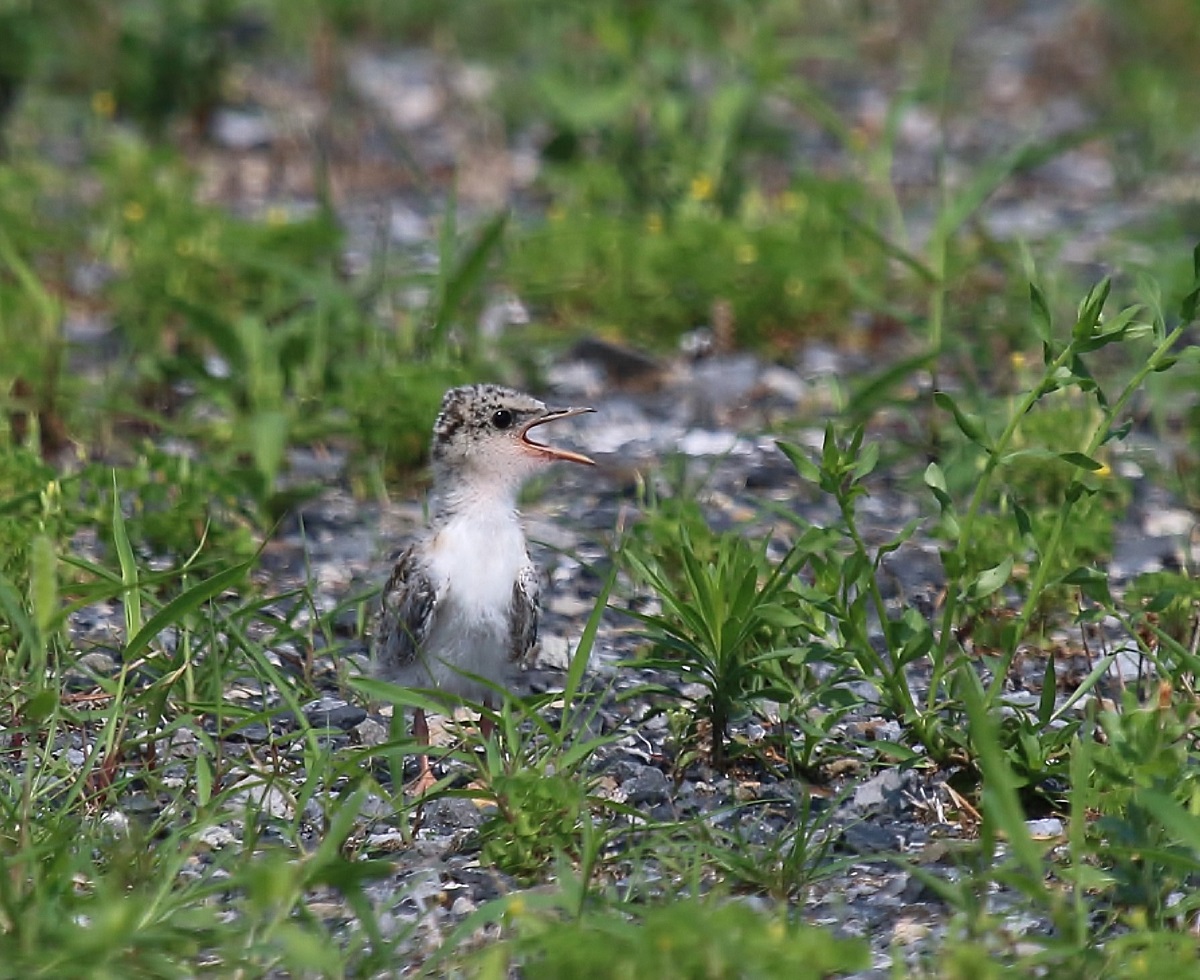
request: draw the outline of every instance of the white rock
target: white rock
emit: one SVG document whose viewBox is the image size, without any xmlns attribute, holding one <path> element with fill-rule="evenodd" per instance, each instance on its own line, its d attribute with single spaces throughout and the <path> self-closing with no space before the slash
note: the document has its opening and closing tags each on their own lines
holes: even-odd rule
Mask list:
<svg viewBox="0 0 1200 980">
<path fill-rule="evenodd" d="M 695 429 L 684 434 L 677 442 L 676 447 L 678 451 L 690 456 L 749 455 L 753 453 L 753 444 L 739 437 L 737 433 L 730 431 Z"/>
<path fill-rule="evenodd" d="M 237 843 L 237 836 L 227 828 L 222 826 L 209 826 L 197 836 L 200 843 L 212 850 L 219 850 Z"/>
<path fill-rule="evenodd" d="M 231 795 L 231 800 L 247 808 L 253 807 L 266 815 L 274 818 L 288 820 L 294 815 L 294 804 L 290 797 L 280 789 L 264 781 L 262 777 L 250 775 L 239 781 L 234 787 L 239 790 Z"/>
<path fill-rule="evenodd" d="M 544 635 L 541 640 L 541 646 L 537 661 L 538 667 L 551 669 L 566 670 L 569 666 L 572 652 L 570 643 L 566 637 L 553 635 Z"/>
<path fill-rule="evenodd" d="M 1180 538 L 1188 535 L 1198 522 L 1197 516 L 1190 511 L 1181 509 L 1167 508 L 1154 510 L 1147 513 L 1143 521 L 1143 530 L 1148 537 L 1155 537 Z"/>
<path fill-rule="evenodd" d="M 1056 818 L 1046 818 L 1026 821 L 1026 825 L 1031 836 L 1035 839 L 1042 840 L 1058 838 L 1063 835 L 1064 830 L 1062 821 Z"/>
</svg>

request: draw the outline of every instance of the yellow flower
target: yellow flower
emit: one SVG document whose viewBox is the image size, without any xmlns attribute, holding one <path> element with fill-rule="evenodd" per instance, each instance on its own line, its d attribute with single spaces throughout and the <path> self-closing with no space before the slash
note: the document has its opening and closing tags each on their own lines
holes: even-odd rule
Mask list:
<svg viewBox="0 0 1200 980">
<path fill-rule="evenodd" d="M 141 203 L 136 201 L 131 201 L 125 204 L 122 213 L 125 219 L 131 223 L 137 223 L 142 221 L 145 217 L 145 209 Z"/>
<path fill-rule="evenodd" d="M 288 214 L 286 209 L 280 206 L 272 206 L 268 208 L 265 216 L 266 222 L 269 226 L 276 227 L 284 225 L 288 223 Z"/>
<path fill-rule="evenodd" d="M 713 180 L 708 175 L 700 174 L 692 179 L 690 187 L 690 195 L 693 200 L 698 201 L 705 201 L 710 199 L 713 195 L 715 189 Z"/>
<path fill-rule="evenodd" d="M 651 212 L 646 219 L 646 231 L 652 235 L 659 235 L 663 230 L 663 223 L 661 215 L 656 212 Z"/>
<path fill-rule="evenodd" d="M 560 223 L 566 219 L 566 210 L 558 205 L 552 205 L 547 212 L 547 220 L 553 223 Z"/>
<path fill-rule="evenodd" d="M 1099 469 L 1094 471 L 1094 475 L 1099 478 L 1106 478 L 1112 475 L 1111 469 L 1107 463 L 1104 463 Z"/>
<path fill-rule="evenodd" d="M 746 242 L 739 245 L 735 252 L 735 256 L 738 263 L 744 265 L 754 264 L 758 257 L 757 247 L 752 243 Z"/>
<path fill-rule="evenodd" d="M 115 115 L 116 107 L 116 101 L 112 92 L 107 90 L 99 90 L 94 92 L 91 98 L 91 107 L 94 114 L 102 118 L 110 119 Z"/>
<path fill-rule="evenodd" d="M 1023 352 L 1019 351 L 1014 351 L 1010 356 L 1010 361 L 1014 370 L 1022 370 L 1026 364 L 1026 358 Z"/>
</svg>

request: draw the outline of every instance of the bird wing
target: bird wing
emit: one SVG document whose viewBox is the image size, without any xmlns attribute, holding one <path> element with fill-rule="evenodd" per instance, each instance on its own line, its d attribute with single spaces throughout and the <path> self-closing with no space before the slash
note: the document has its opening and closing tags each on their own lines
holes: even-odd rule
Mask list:
<svg viewBox="0 0 1200 980">
<path fill-rule="evenodd" d="M 532 653 L 538 641 L 540 581 L 535 567 L 530 561 L 522 566 L 514 584 L 510 609 L 510 637 L 509 660 L 515 663 L 524 662 Z"/>
<path fill-rule="evenodd" d="M 401 554 L 382 593 L 381 604 L 374 631 L 376 664 L 384 676 L 413 663 L 429 633 L 438 598 L 437 589 L 424 564 L 417 544 L 412 544 Z"/>
</svg>

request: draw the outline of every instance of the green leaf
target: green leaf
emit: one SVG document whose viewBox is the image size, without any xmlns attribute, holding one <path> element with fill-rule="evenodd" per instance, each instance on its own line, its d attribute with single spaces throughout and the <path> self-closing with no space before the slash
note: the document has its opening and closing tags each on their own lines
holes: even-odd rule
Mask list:
<svg viewBox="0 0 1200 980">
<path fill-rule="evenodd" d="M 127 662 L 141 654 L 155 637 L 166 628 L 179 623 L 209 600 L 241 582 L 253 565 L 254 559 L 248 559 L 192 586 L 168 602 L 152 616 L 127 644 L 123 654 Z"/>
<path fill-rule="evenodd" d="M 1178 841 L 1190 850 L 1193 855 L 1200 854 L 1200 816 L 1185 809 L 1175 800 L 1167 794 L 1147 788 L 1138 794 L 1138 799 L 1156 818 L 1173 839 Z"/>
<path fill-rule="evenodd" d="M 942 391 L 934 392 L 934 402 L 944 410 L 951 412 L 960 430 L 973 442 L 990 451 L 991 447 L 985 427 L 977 418 L 962 411 L 950 395 Z"/>
<path fill-rule="evenodd" d="M 1133 426 L 1133 420 L 1129 419 L 1118 427 L 1110 428 L 1103 438 L 1101 445 L 1106 444 L 1111 441 L 1122 441 L 1127 437 Z"/>
<path fill-rule="evenodd" d="M 35 625 L 28 615 L 23 598 L 17 589 L 7 577 L 0 575 L 0 611 L 3 615 L 0 621 L 6 620 L 16 631 L 22 639 L 33 639 L 36 629 Z"/>
<path fill-rule="evenodd" d="M 976 170 L 975 174 L 946 201 L 938 211 L 933 234 L 935 241 L 946 242 L 988 199 L 1015 172 L 1061 152 L 1061 145 L 1057 143 L 1040 143 L 1030 142 L 1016 148 L 1005 156 L 996 158 Z"/>
<path fill-rule="evenodd" d="M 1107 582 L 1107 576 L 1101 571 L 1093 567 L 1085 566 L 1079 566 L 1068 573 L 1061 580 L 1062 584 L 1080 585 L 1093 583 L 1099 581 Z"/>
<path fill-rule="evenodd" d="M 1072 713 L 1076 703 L 1086 696 L 1103 676 L 1108 673 L 1117 657 L 1117 653 L 1110 653 L 1100 658 L 1082 683 L 1071 693 L 1066 702 L 1061 703 L 1050 720 L 1055 721 L 1063 719 Z"/>
<path fill-rule="evenodd" d="M 53 715 L 59 705 L 59 691 L 54 688 L 44 688 L 25 702 L 21 709 L 21 714 L 25 720 L 36 724 L 41 723 Z"/>
<path fill-rule="evenodd" d="M 1065 503 L 1073 504 L 1084 496 L 1094 496 L 1098 491 L 1094 488 L 1089 486 L 1075 479 L 1069 486 L 1064 496 Z"/>
<path fill-rule="evenodd" d="M 30 572 L 29 589 L 34 621 L 40 635 L 44 641 L 59 614 L 57 560 L 57 555 L 53 541 L 46 534 L 38 534 L 30 544 Z"/>
<path fill-rule="evenodd" d="M 1030 289 L 1030 298 L 1033 317 L 1033 324 L 1038 334 L 1039 338 L 1046 342 L 1050 340 L 1053 332 L 1052 317 L 1048 304 L 1042 291 L 1037 285 L 1031 282 L 1029 285 Z"/>
<path fill-rule="evenodd" d="M 997 723 L 986 703 L 981 683 L 972 666 L 965 663 L 959 668 L 970 731 L 971 745 L 977 753 L 979 767 L 983 777 L 981 808 L 985 823 L 991 825 L 992 832 L 999 831 L 1006 837 L 1013 854 L 1028 877 L 1034 881 L 1041 882 L 1045 874 L 1040 851 L 1030 835 L 1017 791 L 1018 781 L 1001 749 L 1002 741 Z"/>
<path fill-rule="evenodd" d="M 1009 581 L 1013 567 L 1013 560 L 1011 556 L 1006 558 L 996 566 L 982 571 L 968 589 L 968 594 L 975 599 L 981 599 L 996 592 Z"/>
<path fill-rule="evenodd" d="M 1032 521 L 1027 511 L 1019 504 L 1013 501 L 1013 513 L 1019 532 L 1023 538 L 1032 535 Z"/>
<path fill-rule="evenodd" d="M 1039 724 L 1044 728 L 1048 726 L 1053 715 L 1057 692 L 1057 677 L 1055 667 L 1055 658 L 1052 650 L 1047 659 L 1043 677 L 1043 685 L 1039 705 L 1038 716 Z"/>
<path fill-rule="evenodd" d="M 947 485 L 944 474 L 940 466 L 935 462 L 930 462 L 925 469 L 923 477 L 926 484 L 936 491 L 940 491 L 940 494 L 947 494 Z"/>
<path fill-rule="evenodd" d="M 196 757 L 196 767 L 195 772 L 197 801 L 200 806 L 206 806 L 212 798 L 213 780 L 212 764 L 207 755 L 201 751 Z"/>
<path fill-rule="evenodd" d="M 1183 323 L 1188 324 L 1192 323 L 1196 318 L 1197 307 L 1200 307 L 1200 285 L 1189 291 L 1182 300 L 1180 308 L 1180 318 Z"/>
<path fill-rule="evenodd" d="M 775 443 L 792 464 L 802 479 L 814 484 L 819 484 L 821 475 L 818 466 L 810 460 L 803 448 L 797 445 L 780 440 Z"/>
<path fill-rule="evenodd" d="M 957 541 L 961 535 L 961 526 L 954 511 L 949 508 L 944 508 L 942 515 L 942 531 L 948 540 Z M 948 569 L 950 568 L 943 562 L 944 566 Z"/>
<path fill-rule="evenodd" d="M 1103 464 L 1088 456 L 1082 453 L 1076 452 L 1059 453 L 1059 458 L 1070 464 L 1093 472 L 1101 470 L 1105 468 Z"/>
<path fill-rule="evenodd" d="M 1200 242 L 1193 249 L 1193 287 L 1185 296 L 1181 303 L 1180 312 L 1180 318 L 1184 324 L 1190 324 L 1196 317 L 1197 308 L 1200 303 Z"/>
<path fill-rule="evenodd" d="M 1107 300 L 1111 287 L 1111 280 L 1107 277 L 1094 286 L 1080 303 L 1077 319 L 1072 331 L 1073 340 L 1082 340 L 1091 336 L 1096 330 L 1100 322 L 1104 304 Z"/>
<path fill-rule="evenodd" d="M 256 468 L 263 479 L 265 495 L 273 492 L 275 479 L 279 472 L 286 452 L 290 425 L 289 413 L 281 409 L 259 411 L 252 416 L 249 422 L 252 454 Z"/>
<path fill-rule="evenodd" d="M 113 493 L 112 520 L 112 532 L 121 572 L 121 577 L 125 590 L 123 602 L 126 631 L 127 638 L 135 635 L 141 630 L 142 620 L 141 597 L 137 590 L 139 573 L 127 531 L 121 507 L 121 494 L 117 479 L 117 473 L 115 468 L 112 472 Z"/>
<path fill-rule="evenodd" d="M 1176 588 L 1169 587 L 1155 594 L 1152 598 L 1145 606 L 1145 611 L 1153 613 L 1159 613 L 1164 610 L 1179 597 L 1180 591 Z"/>
<path fill-rule="evenodd" d="M 879 458 L 879 443 L 872 442 L 867 444 L 855 462 L 852 471 L 852 475 L 855 481 L 861 480 L 875 469 Z"/>
<path fill-rule="evenodd" d="M 432 350 L 439 352 L 444 350 L 455 316 L 459 314 L 464 303 L 481 283 L 489 260 L 500 244 L 508 221 L 508 212 L 500 212 L 485 224 L 459 260 L 452 262 L 454 226 L 450 225 L 445 228 L 441 245 L 442 255 L 438 278 L 439 296 L 432 320 L 430 339 Z"/>
<path fill-rule="evenodd" d="M 601 620 L 608 606 L 608 599 L 616 579 L 617 567 L 614 563 L 586 623 L 570 662 L 563 690 L 564 702 L 570 704 L 580 689 Z"/>
<path fill-rule="evenodd" d="M 1059 581 L 1063 584 L 1077 586 L 1087 597 L 1107 607 L 1111 607 L 1113 602 L 1109 587 L 1107 575 L 1098 569 L 1086 566 L 1079 566 L 1068 573 Z"/>
<path fill-rule="evenodd" d="M 892 760 L 900 764 L 928 762 L 926 755 L 900 743 L 885 741 L 871 741 L 869 745 L 871 750 L 875 752 L 882 758 Z"/>
<path fill-rule="evenodd" d="M 914 374 L 927 369 L 936 362 L 936 353 L 927 351 L 898 363 L 869 379 L 851 392 L 845 411 L 848 417 L 856 421 L 863 421 L 882 404 L 888 402 L 894 389 L 908 381 Z"/>
</svg>

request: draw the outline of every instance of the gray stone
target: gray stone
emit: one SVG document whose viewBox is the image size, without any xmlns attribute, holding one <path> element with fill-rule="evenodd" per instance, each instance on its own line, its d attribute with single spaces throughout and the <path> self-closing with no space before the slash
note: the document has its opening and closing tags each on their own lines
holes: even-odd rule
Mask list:
<svg viewBox="0 0 1200 980">
<path fill-rule="evenodd" d="M 900 770 L 885 770 L 865 782 L 856 789 L 848 807 L 863 815 L 877 812 L 894 806 L 898 800 L 905 781 Z"/>
<path fill-rule="evenodd" d="M 319 728 L 334 728 L 349 732 L 366 719 L 367 713 L 362 707 L 350 704 L 341 699 L 325 695 L 321 699 L 306 704 L 302 710 L 310 725 Z"/>
<path fill-rule="evenodd" d="M 635 805 L 646 803 L 655 804 L 668 800 L 670 793 L 670 783 L 662 770 L 649 766 L 638 766 L 636 774 L 619 783 L 629 805 Z"/>
</svg>

